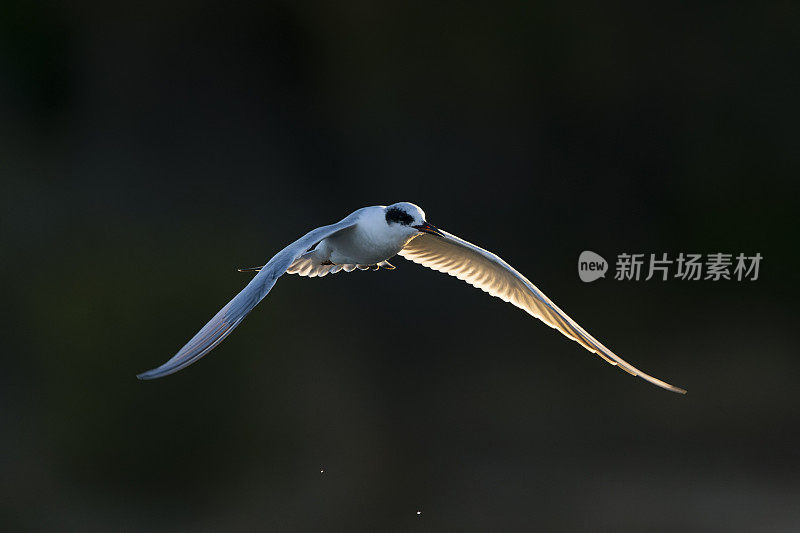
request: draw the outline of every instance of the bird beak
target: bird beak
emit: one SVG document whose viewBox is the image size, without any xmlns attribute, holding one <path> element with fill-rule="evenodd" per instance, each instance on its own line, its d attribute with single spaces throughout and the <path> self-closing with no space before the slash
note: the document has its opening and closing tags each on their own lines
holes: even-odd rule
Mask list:
<svg viewBox="0 0 800 533">
<path fill-rule="evenodd" d="M 446 237 L 440 230 L 431 224 L 426 221 L 419 225 L 413 226 L 416 229 L 423 233 L 427 233 L 437 235 L 442 237 Z"/>
</svg>

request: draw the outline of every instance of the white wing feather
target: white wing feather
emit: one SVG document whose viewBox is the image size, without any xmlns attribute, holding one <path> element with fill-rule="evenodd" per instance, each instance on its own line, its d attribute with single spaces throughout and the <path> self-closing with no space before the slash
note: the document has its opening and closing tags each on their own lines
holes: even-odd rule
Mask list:
<svg viewBox="0 0 800 533">
<path fill-rule="evenodd" d="M 230 334 L 250 311 L 270 292 L 278 277 L 282 276 L 297 258 L 320 241 L 355 224 L 362 210 L 358 210 L 336 224 L 321 227 L 311 231 L 276 254 L 270 260 L 248 284 L 245 288 L 226 305 L 175 355 L 161 366 L 137 375 L 139 379 L 145 380 L 159 378 L 176 372 L 195 362 L 208 353 Z"/>
<path fill-rule="evenodd" d="M 360 264 L 320 264 L 318 259 L 314 257 L 310 257 L 306 258 L 301 256 L 293 262 L 287 270 L 288 274 L 296 274 L 306 277 L 323 277 L 329 274 L 334 274 L 342 271 L 347 272 L 351 272 L 355 270 L 375 270 L 381 266 L 387 265 L 391 266 L 386 260 L 376 265 Z"/>
<path fill-rule="evenodd" d="M 608 362 L 621 368 L 634 376 L 638 376 L 660 387 L 674 392 L 683 393 L 687 392 L 656 378 L 636 368 L 615 354 L 589 334 L 557 306 L 525 277 L 496 255 L 449 233 L 443 231 L 444 237 L 428 234 L 423 234 L 411 240 L 399 253 L 402 257 L 427 267 L 456 277 L 527 312 L 581 345 L 590 351 L 596 353 Z"/>
</svg>

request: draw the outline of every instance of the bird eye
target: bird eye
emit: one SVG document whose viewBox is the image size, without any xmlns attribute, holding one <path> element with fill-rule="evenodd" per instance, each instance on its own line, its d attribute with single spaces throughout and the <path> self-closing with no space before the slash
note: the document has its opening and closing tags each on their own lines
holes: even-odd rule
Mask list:
<svg viewBox="0 0 800 533">
<path fill-rule="evenodd" d="M 414 219 L 410 214 L 403 210 L 397 207 L 391 207 L 386 210 L 386 214 L 385 216 L 387 223 L 398 223 L 404 225 L 409 225 L 413 223 Z"/>
</svg>

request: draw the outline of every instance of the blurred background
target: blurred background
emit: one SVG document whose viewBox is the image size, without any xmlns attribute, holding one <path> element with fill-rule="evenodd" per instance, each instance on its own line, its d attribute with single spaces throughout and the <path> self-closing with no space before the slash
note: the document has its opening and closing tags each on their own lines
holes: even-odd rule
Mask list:
<svg viewBox="0 0 800 533">
<path fill-rule="evenodd" d="M 668 531 L 800 531 L 800 360 L 794 336 L 798 322 L 797 247 L 798 106 L 799 14 L 796 2 L 722 3 L 534 3 L 199 2 L 71 3 L 7 0 L 0 5 L 0 143 L 2 278 L 5 305 L 0 393 L 0 525 L 4 531 Z M 229 339 L 200 363 L 160 381 L 138 382 L 134 375 L 164 362 L 250 279 L 235 268 L 256 265 L 313 227 L 339 220 L 357 207 L 412 200 L 426 210 L 429 221 L 505 257 L 596 337 L 637 366 L 690 392 L 674 395 L 625 374 L 515 308 L 457 281 L 396 257 L 394 272 L 358 272 L 311 280 L 287 275 Z M 617 253 L 761 253 L 764 257 L 757 282 L 578 280 L 577 256 L 588 248 L 614 263 Z"/>
</svg>

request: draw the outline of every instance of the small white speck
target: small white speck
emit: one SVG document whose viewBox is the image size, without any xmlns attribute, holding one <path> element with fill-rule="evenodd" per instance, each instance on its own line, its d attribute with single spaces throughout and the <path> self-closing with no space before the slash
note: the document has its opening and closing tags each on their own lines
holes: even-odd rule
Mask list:
<svg viewBox="0 0 800 533">
<path fill-rule="evenodd" d="M 417 511 L 416 513 L 417 515 L 421 515 L 421 511 Z"/>
<path fill-rule="evenodd" d="M 324 469 L 322 469 L 321 468 L 320 473 L 324 473 Z"/>
</svg>

